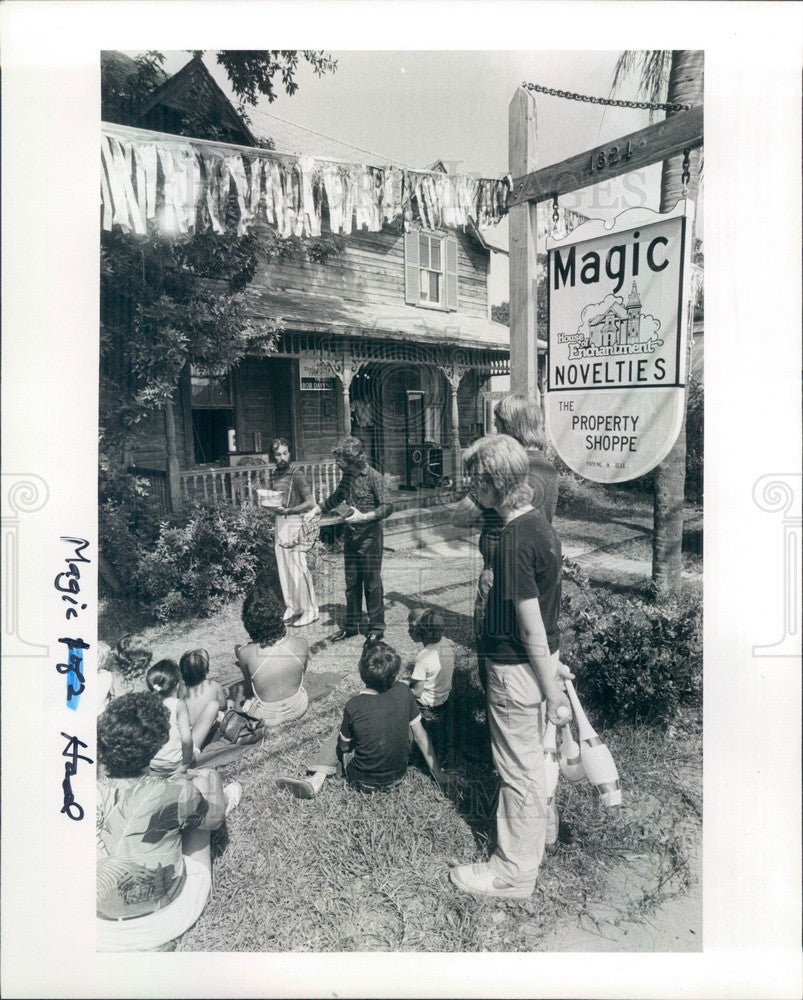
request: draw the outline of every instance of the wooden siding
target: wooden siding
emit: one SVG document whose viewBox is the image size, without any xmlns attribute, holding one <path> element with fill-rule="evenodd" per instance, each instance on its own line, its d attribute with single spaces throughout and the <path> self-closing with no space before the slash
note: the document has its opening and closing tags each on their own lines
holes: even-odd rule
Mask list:
<svg viewBox="0 0 803 1000">
<path fill-rule="evenodd" d="M 263 259 L 247 292 L 250 307 L 255 315 L 271 315 L 275 310 L 272 306 L 260 308 L 261 299 L 269 294 L 272 301 L 283 292 L 307 295 L 305 315 L 313 309 L 320 323 L 343 322 L 352 310 L 364 310 L 372 305 L 389 310 L 405 306 L 405 273 L 404 236 L 390 229 L 376 233 L 356 232 L 344 239 L 345 245 L 342 253 L 321 264 L 296 259 L 285 261 Z M 458 250 L 458 308 L 455 314 L 487 319 L 487 292 L 488 254 L 474 239 L 459 231 L 455 234 Z M 421 309 L 424 318 L 429 310 Z"/>
<path fill-rule="evenodd" d="M 268 360 L 261 358 L 245 358 L 236 366 L 234 389 L 237 401 L 237 440 L 238 450 L 245 451 L 257 450 L 266 452 L 272 439 L 276 434 L 272 393 L 272 386 L 268 371 Z M 260 434 L 261 444 L 260 449 L 255 449 L 254 434 Z"/>
<path fill-rule="evenodd" d="M 297 458 L 308 462 L 332 460 L 331 448 L 343 434 L 342 406 L 343 402 L 341 383 L 337 381 L 332 391 L 299 391 L 297 395 L 299 412 L 297 423 Z"/>
<path fill-rule="evenodd" d="M 131 453 L 134 465 L 161 469 L 166 468 L 166 452 L 163 411 L 157 410 L 142 420 L 131 440 Z M 176 445 L 179 464 L 183 467 L 187 466 L 189 445 L 189 464 L 195 464 L 191 449 L 192 442 L 187 440 L 185 423 L 180 405 L 173 405 L 176 430 Z"/>
<path fill-rule="evenodd" d="M 485 384 L 476 371 L 470 371 L 462 378 L 458 391 L 458 408 L 461 446 L 466 447 L 482 434 L 482 424 L 483 418 L 482 405 L 482 394 Z"/>
<path fill-rule="evenodd" d="M 293 435 L 291 381 L 294 375 L 295 364 L 288 359 L 244 358 L 234 370 L 237 419 L 237 433 L 238 451 L 255 451 L 254 433 L 261 435 L 261 451 L 267 451 L 271 440 L 276 436 L 284 437 L 292 443 Z"/>
</svg>

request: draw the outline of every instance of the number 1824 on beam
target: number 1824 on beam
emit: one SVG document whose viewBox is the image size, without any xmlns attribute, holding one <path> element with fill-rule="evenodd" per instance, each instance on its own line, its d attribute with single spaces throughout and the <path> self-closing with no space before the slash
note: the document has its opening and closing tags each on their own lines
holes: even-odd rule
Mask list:
<svg viewBox="0 0 803 1000">
<path fill-rule="evenodd" d="M 603 150 L 592 152 L 590 159 L 590 171 L 592 174 L 602 172 L 617 165 L 621 161 L 626 161 L 630 159 L 633 151 L 631 141 L 627 141 L 626 145 L 622 147 L 615 145 Z"/>
</svg>

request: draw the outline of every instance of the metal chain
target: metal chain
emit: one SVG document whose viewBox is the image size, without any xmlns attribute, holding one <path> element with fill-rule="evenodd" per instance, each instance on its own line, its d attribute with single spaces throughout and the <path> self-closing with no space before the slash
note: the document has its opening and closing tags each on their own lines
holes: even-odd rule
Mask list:
<svg viewBox="0 0 803 1000">
<path fill-rule="evenodd" d="M 566 99 L 602 105 L 648 110 L 682 111 L 691 109 L 692 105 L 685 103 L 658 103 L 618 100 L 579 94 L 562 90 L 546 87 L 532 83 L 524 82 L 522 85 L 524 89 Z"/>
<path fill-rule="evenodd" d="M 690 149 L 686 147 L 683 151 L 683 158 L 681 179 L 682 189 L 682 194 L 684 198 L 687 196 L 687 190 L 690 177 Z"/>
</svg>

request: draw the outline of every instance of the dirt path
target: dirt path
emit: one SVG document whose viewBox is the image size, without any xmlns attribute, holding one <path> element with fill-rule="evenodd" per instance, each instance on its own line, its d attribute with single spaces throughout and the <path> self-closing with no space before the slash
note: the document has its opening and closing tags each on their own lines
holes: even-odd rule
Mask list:
<svg viewBox="0 0 803 1000">
<path fill-rule="evenodd" d="M 582 924 L 564 923 L 533 943 L 533 950 L 548 952 L 689 952 L 702 950 L 702 872 L 699 850 L 691 860 L 691 885 L 683 892 L 653 907 L 645 907 L 636 919 L 628 916 L 646 893 L 650 893 L 655 883 L 654 874 L 650 872 L 648 863 L 621 863 L 612 870 L 604 894 L 606 901 L 590 907 L 590 918 L 584 918 Z"/>
</svg>

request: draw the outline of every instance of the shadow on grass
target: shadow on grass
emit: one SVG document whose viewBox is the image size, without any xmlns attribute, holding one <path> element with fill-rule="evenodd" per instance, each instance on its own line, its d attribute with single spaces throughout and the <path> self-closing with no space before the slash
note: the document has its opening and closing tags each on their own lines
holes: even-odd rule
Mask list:
<svg viewBox="0 0 803 1000">
<path fill-rule="evenodd" d="M 450 713 L 439 725 L 424 722 L 436 755 L 442 767 L 456 776 L 457 792 L 453 799 L 457 813 L 468 826 L 477 845 L 485 850 L 494 836 L 494 822 L 498 793 L 498 781 L 493 770 L 489 732 L 485 721 L 486 706 L 485 695 L 480 684 L 474 655 L 459 650 L 453 681 Z M 429 770 L 418 749 L 414 747 L 410 764 L 428 776 Z"/>
<path fill-rule="evenodd" d="M 473 632 L 473 624 L 471 616 L 453 610 L 435 602 L 426 600 L 427 595 L 434 593 L 443 588 L 436 588 L 432 591 L 423 591 L 413 597 L 401 593 L 397 591 L 392 591 L 385 594 L 386 602 L 406 607 L 408 611 L 430 609 L 437 610 L 444 620 L 445 629 L 444 635 L 460 646 L 466 647 Z"/>
</svg>

